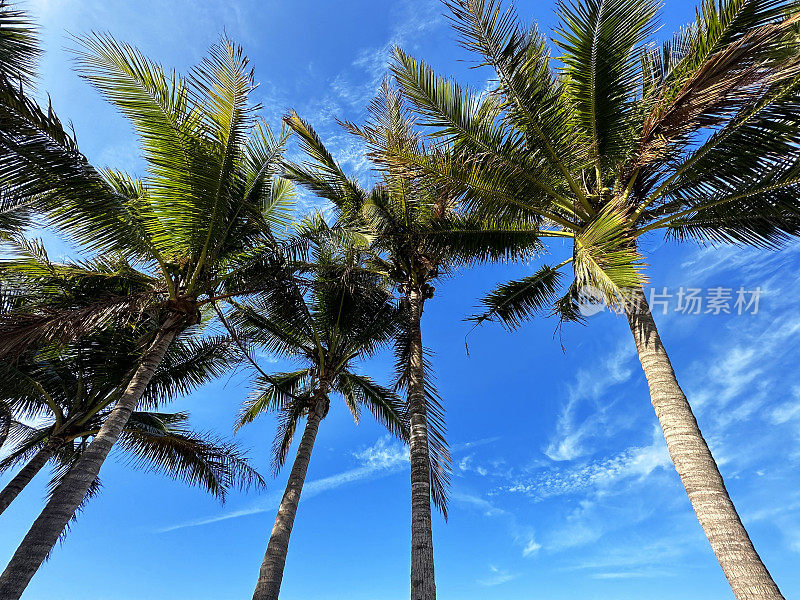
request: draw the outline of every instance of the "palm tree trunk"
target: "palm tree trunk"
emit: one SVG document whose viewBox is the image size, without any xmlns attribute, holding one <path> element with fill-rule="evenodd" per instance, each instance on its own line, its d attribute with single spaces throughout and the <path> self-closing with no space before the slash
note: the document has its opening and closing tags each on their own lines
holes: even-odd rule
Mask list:
<svg viewBox="0 0 800 600">
<path fill-rule="evenodd" d="M 278 600 L 288 549 L 289 542 L 311 456 L 320 422 L 326 413 L 328 400 L 326 392 L 316 403 L 316 409 L 309 414 L 293 466 L 279 507 L 263 561 L 252 600 Z"/>
<path fill-rule="evenodd" d="M 411 545 L 411 600 L 436 600 L 434 565 L 431 507 L 431 482 L 424 377 L 423 348 L 421 333 L 421 322 L 424 300 L 419 290 L 413 288 L 409 294 L 410 310 L 410 344 L 408 396 L 408 405 L 410 424 L 410 459 L 412 507 Z"/>
<path fill-rule="evenodd" d="M 45 465 L 53 455 L 60 442 L 49 441 L 41 448 L 9 482 L 0 493 L 0 513 L 1 515 Z"/>
<path fill-rule="evenodd" d="M 716 463 L 703 437 L 686 397 L 678 383 L 669 358 L 662 344 L 643 291 L 638 290 L 626 311 L 639 356 L 650 390 L 651 400 L 664 434 L 669 453 L 688 495 L 690 502 L 735 595 L 738 600 L 784 600 L 782 595 L 755 549 L 730 498 Z"/>
<path fill-rule="evenodd" d="M 88 489 L 97 476 L 103 463 L 127 422 L 176 334 L 176 328 L 166 325 L 143 356 L 137 369 L 131 380 L 92 442 L 54 491 L 52 497 L 33 524 L 0 577 L 0 600 L 18 600 L 30 581 L 57 541 L 62 532 L 82 502 Z M 174 324 L 171 318 L 167 324 Z"/>
</svg>

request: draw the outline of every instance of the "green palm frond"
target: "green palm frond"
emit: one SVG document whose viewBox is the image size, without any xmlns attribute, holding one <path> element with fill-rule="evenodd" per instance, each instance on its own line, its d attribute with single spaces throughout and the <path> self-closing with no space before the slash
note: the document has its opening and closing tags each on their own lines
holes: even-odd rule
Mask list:
<svg viewBox="0 0 800 600">
<path fill-rule="evenodd" d="M 38 30 L 25 11 L 20 9 L 13 3 L 6 0 L 0 0 L 0 78 L 12 80 L 30 81 L 36 74 L 37 61 L 41 53 L 38 37 Z"/>
<path fill-rule="evenodd" d="M 307 369 L 292 372 L 272 374 L 270 377 L 273 381 L 267 381 L 259 377 L 254 384 L 254 393 L 243 405 L 239 413 L 235 426 L 235 431 L 247 424 L 253 422 L 259 415 L 269 411 L 278 411 L 290 406 L 295 402 L 296 398 L 308 392 L 311 375 Z"/>
<path fill-rule="evenodd" d="M 492 67 L 497 77 L 497 92 L 505 101 L 508 119 L 517 128 L 527 133 L 527 150 L 531 156 L 541 160 L 544 167 L 564 177 L 573 193 L 582 196 L 580 188 L 571 173 L 573 168 L 586 160 L 586 148 L 570 125 L 572 107 L 566 101 L 561 81 L 556 78 L 550 68 L 550 60 L 544 37 L 534 29 L 527 31 L 520 27 L 514 8 L 503 9 L 499 0 L 449 0 L 445 3 L 451 10 L 454 29 L 459 33 L 462 46 L 482 56 L 482 63 Z"/>
<path fill-rule="evenodd" d="M 134 205 L 128 198 L 112 189 L 99 172 L 92 167 L 78 149 L 73 133 L 66 130 L 50 104 L 45 109 L 28 97 L 22 89 L 0 78 L 0 176 L 3 180 L 6 200 L 15 203 L 9 208 L 20 207 L 42 208 L 47 211 L 50 221 L 64 232 L 89 248 L 100 252 L 121 251 L 140 256 L 151 245 Z"/>
<path fill-rule="evenodd" d="M 501 109 L 494 96 L 482 96 L 469 88 L 463 89 L 455 80 L 438 77 L 425 62 L 414 59 L 397 47 L 394 52 L 395 61 L 392 67 L 393 73 L 412 104 L 426 119 L 425 125 L 434 128 L 434 136 L 455 144 L 456 148 L 497 158 L 501 162 L 507 161 L 509 156 L 524 162 L 525 158 L 519 151 L 525 147 L 523 137 L 506 123 L 500 121 Z"/>
<path fill-rule="evenodd" d="M 533 258 L 544 249 L 541 241 L 542 229 L 538 223 L 528 224 L 521 220 L 510 221 L 493 218 L 481 218 L 475 215 L 450 215 L 433 223 L 430 234 L 426 240 L 427 244 L 434 247 L 437 253 L 448 257 L 454 263 L 467 265 L 479 262 L 521 260 Z"/>
<path fill-rule="evenodd" d="M 486 321 L 499 320 L 506 328 L 513 329 L 518 327 L 525 321 L 552 308 L 557 299 L 557 291 L 562 283 L 564 276 L 559 270 L 543 265 L 534 274 L 515 281 L 510 281 L 502 284 L 479 301 L 487 309 L 484 313 L 470 317 L 477 325 Z"/>
<path fill-rule="evenodd" d="M 624 208 L 608 204 L 600 214 L 583 230 L 575 236 L 573 264 L 575 272 L 575 280 L 578 288 L 593 288 L 598 291 L 609 306 L 619 306 L 630 290 L 640 288 L 646 281 L 642 274 L 643 265 L 642 258 L 635 246 L 635 239 L 629 228 L 628 219 Z"/>
<path fill-rule="evenodd" d="M 54 342 L 64 343 L 77 339 L 111 324 L 119 324 L 137 319 L 159 294 L 153 288 L 155 283 L 152 277 L 135 269 L 124 259 L 108 256 L 81 263 L 70 262 L 54 263 L 47 256 L 41 243 L 17 238 L 13 248 L 15 254 L 0 261 L 0 273 L 6 282 L 7 290 L 20 299 L 19 306 L 14 310 L 0 314 L 0 330 L 2 337 L 0 344 L 0 356 L 19 354 L 32 345 Z"/>
<path fill-rule="evenodd" d="M 564 73 L 569 80 L 568 91 L 576 124 L 587 140 L 587 145 L 596 164 L 611 165 L 627 157 L 630 152 L 632 119 L 636 93 L 639 86 L 639 60 L 638 49 L 649 40 L 657 28 L 656 16 L 659 6 L 658 0 L 560 0 L 557 7 L 559 20 L 557 44 L 563 51 Z"/>
<path fill-rule="evenodd" d="M 212 174 L 202 172 L 212 166 L 209 156 L 203 162 L 192 147 L 200 117 L 190 104 L 186 81 L 174 71 L 169 72 L 146 57 L 134 47 L 120 43 L 107 34 L 96 33 L 76 39 L 80 47 L 75 51 L 78 61 L 78 72 L 98 90 L 106 100 L 115 105 L 133 124 L 141 140 L 143 151 L 151 170 L 148 185 L 152 202 L 157 203 L 165 209 L 157 218 L 147 219 L 146 226 L 155 246 L 168 257 L 171 249 L 179 239 L 185 245 L 185 231 L 168 215 L 192 211 L 201 196 L 210 192 Z M 195 177 L 198 173 L 207 186 L 201 190 Z"/>
<path fill-rule="evenodd" d="M 365 194 L 356 180 L 347 177 L 325 146 L 315 130 L 293 111 L 284 117 L 284 122 L 299 136 L 301 148 L 311 160 L 301 165 L 288 162 L 284 165 L 285 175 L 288 179 L 300 183 L 321 197 L 329 200 L 346 212 L 357 210 L 363 204 Z"/>
<path fill-rule="evenodd" d="M 289 180 L 282 178 L 275 178 L 270 182 L 269 189 L 269 193 L 264 204 L 264 215 L 271 227 L 285 229 L 294 223 L 296 219 L 295 214 L 295 208 L 297 195 L 295 188 Z"/>
<path fill-rule="evenodd" d="M 8 438 L 13 420 L 13 416 L 11 408 L 8 402 L 4 400 L 0 400 L 0 448 L 2 448 Z"/>
<path fill-rule="evenodd" d="M 348 390 L 353 399 L 352 405 L 354 408 L 362 406 L 367 407 L 381 424 L 394 435 L 406 441 L 408 440 L 408 426 L 404 403 L 393 391 L 374 382 L 371 378 L 346 371 L 340 374 L 337 384 L 344 395 L 344 390 Z"/>
<path fill-rule="evenodd" d="M 8 428 L 7 445 L 4 449 L 5 456 L 0 461 L 0 473 L 4 472 L 18 464 L 26 462 L 37 452 L 42 448 L 47 441 L 50 431 L 48 427 L 34 427 L 11 418 Z"/>
</svg>

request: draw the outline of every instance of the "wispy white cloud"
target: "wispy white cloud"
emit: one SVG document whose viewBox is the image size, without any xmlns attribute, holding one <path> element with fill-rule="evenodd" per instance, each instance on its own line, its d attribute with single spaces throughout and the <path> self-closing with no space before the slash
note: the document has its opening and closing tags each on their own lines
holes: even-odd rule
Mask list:
<svg viewBox="0 0 800 600">
<path fill-rule="evenodd" d="M 656 427 L 653 431 L 651 443 L 644 446 L 632 447 L 612 457 L 591 461 L 581 465 L 568 468 L 552 467 L 527 479 L 520 479 L 513 483 L 504 487 L 504 491 L 512 493 L 523 493 L 538 502 L 552 497 L 581 492 L 589 489 L 610 488 L 615 482 L 628 478 L 645 478 L 655 470 L 669 467 L 670 459 L 660 430 Z"/>
<path fill-rule="evenodd" d="M 388 435 L 376 440 L 372 445 L 352 453 L 353 457 L 358 461 L 359 466 L 322 478 L 305 482 L 301 499 L 306 500 L 323 493 L 347 485 L 390 475 L 404 468 L 408 464 L 409 456 L 408 447 Z M 163 533 L 185 528 L 207 525 L 223 521 L 276 510 L 279 505 L 283 492 L 277 491 L 264 497 L 255 505 L 247 508 L 234 510 L 211 516 L 194 519 L 161 528 L 157 531 Z M 457 493 L 453 495 L 454 500 L 483 507 L 487 514 L 497 515 L 503 512 L 477 497 Z M 496 438 L 488 438 L 454 445 L 455 451 L 480 446 L 492 442 Z"/>
<path fill-rule="evenodd" d="M 324 492 L 357 482 L 386 476 L 396 472 L 408 462 L 408 448 L 386 436 L 378 439 L 373 445 L 353 454 L 361 462 L 360 466 L 326 477 L 306 482 L 303 488 L 302 499 L 307 500 Z M 185 528 L 207 525 L 232 519 L 276 510 L 282 497 L 282 492 L 276 491 L 260 500 L 258 504 L 248 508 L 230 511 L 221 514 L 187 521 L 161 528 L 158 532 L 163 533 Z"/>
<path fill-rule="evenodd" d="M 658 578 L 666 576 L 674 576 L 676 573 L 667 572 L 660 570 L 640 570 L 638 571 L 628 571 L 608 572 L 596 573 L 592 575 L 593 578 L 598 579 L 619 579 L 642 578 Z"/>
<path fill-rule="evenodd" d="M 474 463 L 475 454 L 471 454 L 460 460 L 457 464 L 457 470 L 463 473 L 472 472 L 483 477 L 488 475 L 488 469 L 485 467 Z"/>
<path fill-rule="evenodd" d="M 451 499 L 456 502 L 481 511 L 486 516 L 493 517 L 508 514 L 505 510 L 498 507 L 488 500 L 482 497 L 462 491 L 457 490 L 451 493 Z"/>
<path fill-rule="evenodd" d="M 477 583 L 484 586 L 494 586 L 506 583 L 520 576 L 519 573 L 513 573 L 505 569 L 499 568 L 493 565 L 489 565 L 489 575 L 477 580 Z"/>
<path fill-rule="evenodd" d="M 532 537 L 524 547 L 522 553 L 523 557 L 532 557 L 538 554 L 542 547 L 543 546 Z"/>
<path fill-rule="evenodd" d="M 769 417 L 774 424 L 782 424 L 794 419 L 800 417 L 800 387 L 793 387 L 793 399 L 787 402 L 781 404 L 773 408 L 769 413 Z"/>
<path fill-rule="evenodd" d="M 598 404 L 598 400 L 603 399 L 610 388 L 628 381 L 634 372 L 631 360 L 635 355 L 632 343 L 626 339 L 624 344 L 620 344 L 614 352 L 598 361 L 596 365 L 578 370 L 574 381 L 568 388 L 567 400 L 561 410 L 556 426 L 556 432 L 543 452 L 553 461 L 568 461 L 584 456 L 590 452 L 585 443 L 586 439 L 596 434 L 603 423 L 610 405 L 606 402 Z M 582 421 L 578 417 L 579 408 L 586 403 L 592 403 L 592 411 Z"/>
</svg>

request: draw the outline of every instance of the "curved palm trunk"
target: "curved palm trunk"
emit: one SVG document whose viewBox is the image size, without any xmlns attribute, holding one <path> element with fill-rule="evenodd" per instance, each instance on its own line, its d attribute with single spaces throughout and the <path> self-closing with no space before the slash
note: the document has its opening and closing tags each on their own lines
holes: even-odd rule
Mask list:
<svg viewBox="0 0 800 600">
<path fill-rule="evenodd" d="M 679 385 L 667 354 L 662 344 L 643 292 L 638 290 L 633 304 L 626 311 L 639 356 L 650 390 L 651 400 L 662 428 L 670 455 L 698 519 L 727 578 L 737 600 L 783 600 L 783 596 L 756 551 L 729 496 L 716 463 L 702 435 L 687 399 Z"/>
<path fill-rule="evenodd" d="M 45 465 L 53 455 L 58 444 L 50 442 L 42 447 L 9 482 L 0 493 L 0 513 L 1 515 Z"/>
<path fill-rule="evenodd" d="M 103 463 L 127 422 L 169 346 L 176 334 L 176 329 L 165 327 L 144 355 L 132 379 L 92 442 L 54 491 L 52 497 L 33 524 L 0 577 L 0 600 L 17 600 L 21 595 L 84 499 L 86 492 L 97 476 Z"/>
<path fill-rule="evenodd" d="M 262 564 L 252 600 L 278 600 L 290 537 L 320 421 L 327 411 L 327 395 L 317 402 L 315 410 L 309 414 L 297 453 L 277 514 Z"/>
<path fill-rule="evenodd" d="M 412 507 L 411 588 L 411 600 L 436 600 L 431 508 L 431 481 L 424 379 L 423 350 L 421 331 L 421 323 L 424 301 L 419 291 L 414 289 L 410 293 L 409 298 L 411 314 L 410 321 L 410 354 L 408 396 L 408 407 L 410 423 L 410 459 Z"/>
</svg>

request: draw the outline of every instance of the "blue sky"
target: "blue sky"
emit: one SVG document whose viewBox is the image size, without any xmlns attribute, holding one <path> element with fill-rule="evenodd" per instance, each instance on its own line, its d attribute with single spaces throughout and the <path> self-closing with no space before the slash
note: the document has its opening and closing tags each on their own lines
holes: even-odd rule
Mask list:
<svg viewBox="0 0 800 600">
<path fill-rule="evenodd" d="M 727 599 L 731 595 L 667 456 L 625 321 L 606 312 L 593 316 L 586 327 L 568 326 L 558 335 L 553 321 L 537 321 L 512 334 L 488 325 L 469 335 L 470 356 L 465 353 L 466 315 L 473 312 L 477 298 L 497 282 L 529 272 L 531 265 L 494 266 L 463 272 L 439 286 L 424 315 L 424 336 L 436 355 L 437 382 L 446 402 L 454 465 L 450 522 L 435 518 L 437 587 L 442 600 L 677 599 Z M 482 87 L 488 73 L 471 68 L 434 0 L 326 2 L 322 0 L 243 2 L 30 0 L 27 5 L 41 24 L 45 50 L 39 92 L 49 92 L 62 119 L 73 121 L 82 149 L 96 165 L 143 171 L 131 127 L 70 71 L 68 33 L 107 30 L 169 66 L 186 71 L 224 31 L 244 46 L 255 67 L 264 114 L 275 126 L 289 107 L 312 122 L 349 171 L 370 178 L 358 144 L 335 125 L 334 117 L 358 121 L 383 74 L 389 47 L 396 43 L 440 69 Z M 800 595 L 800 375 L 797 369 L 800 244 L 779 253 L 666 245 L 654 237 L 645 242 L 655 287 L 763 289 L 758 314 L 685 315 L 673 310 L 655 315 L 673 362 L 754 542 L 787 598 Z M 68 538 L 36 576 L 24 597 L 32 600 L 185 598 L 219 600 L 250 597 L 286 478 L 280 475 L 263 493 L 233 493 L 224 507 L 195 489 L 112 460 L 102 469 L 103 491 L 83 512 Z M 409 478 L 405 450 L 367 417 L 356 427 L 341 403 L 336 403 L 321 427 L 291 543 L 282 595 L 286 600 L 394 600 L 408 597 L 409 539 Z M 247 376 L 241 373 L 211 384 L 172 406 L 190 411 L 197 428 L 231 434 L 234 414 L 247 393 Z M 42 506 L 46 476 L 39 477 L 4 516 L 0 537 L 0 562 L 5 563 Z M 275 421 L 266 416 L 236 435 L 265 472 Z M 553 25 L 553 1 L 519 0 L 519 13 L 546 29 Z M 668 0 L 663 19 L 666 32 L 692 17 L 693 4 Z M 383 355 L 363 368 L 376 378 L 387 382 L 391 359 Z M 68 247 L 49 238 L 54 254 L 69 252 Z"/>
</svg>

